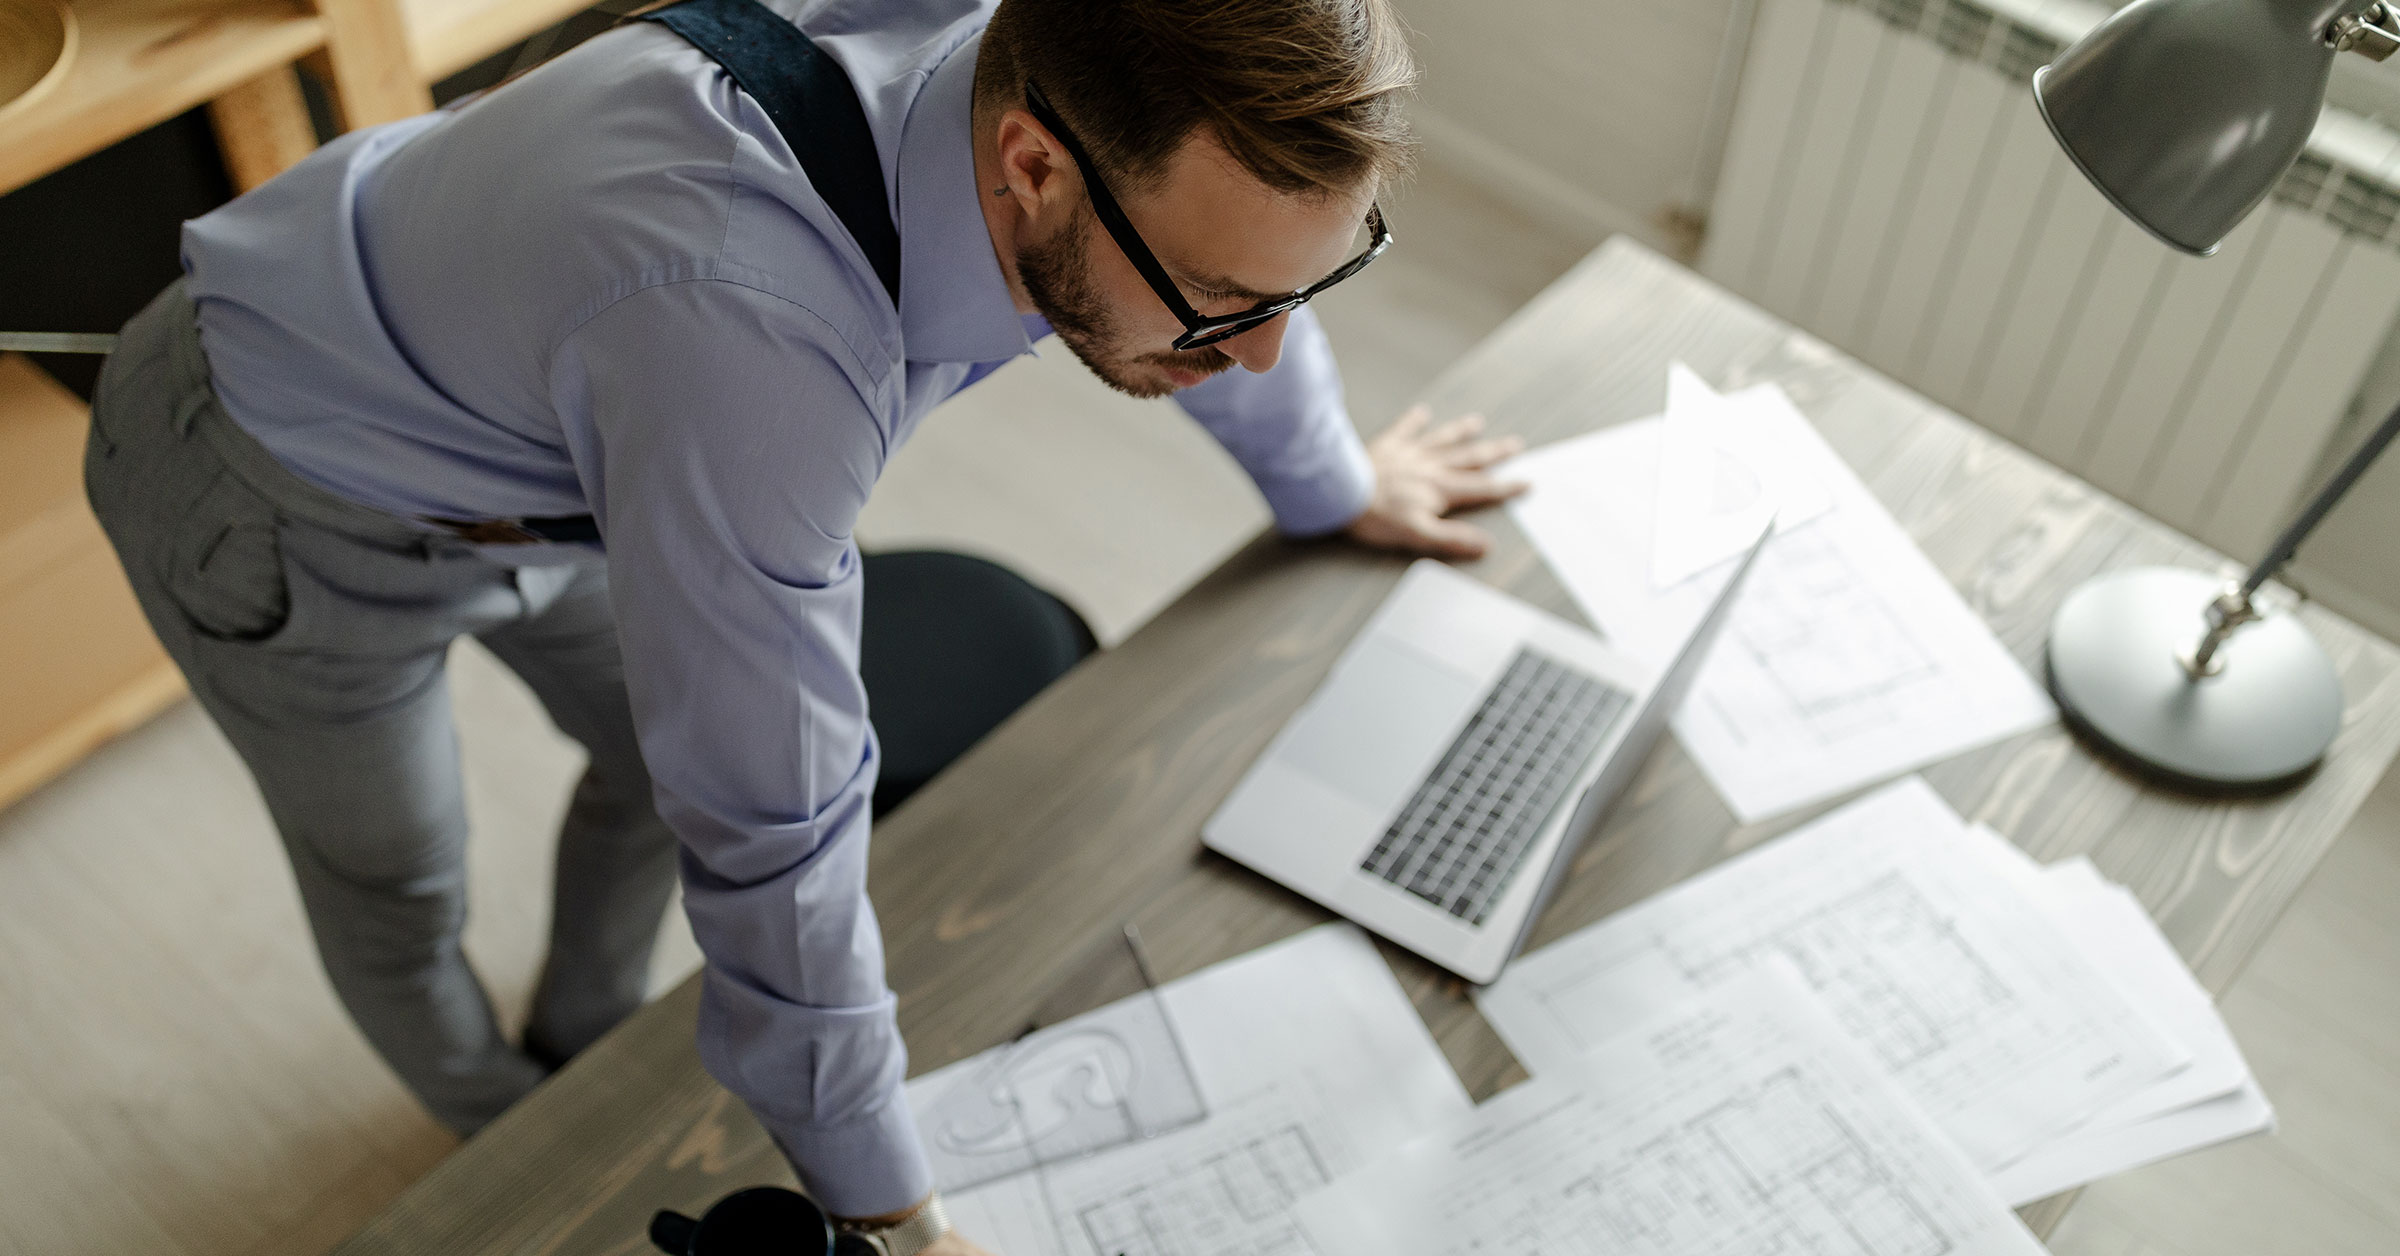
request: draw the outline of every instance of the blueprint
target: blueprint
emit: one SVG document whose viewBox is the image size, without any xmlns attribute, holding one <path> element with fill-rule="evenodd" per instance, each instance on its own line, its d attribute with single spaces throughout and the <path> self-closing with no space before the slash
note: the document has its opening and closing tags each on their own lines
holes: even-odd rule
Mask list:
<svg viewBox="0 0 2400 1256">
<path fill-rule="evenodd" d="M 1570 1067 L 1585 1051 L 1647 1018 L 1766 965 L 1790 963 L 1845 1033 L 1988 1173 L 2190 1063 L 2190 1055 L 2116 990 L 2023 892 L 1967 855 L 1964 824 L 1922 780 L 1912 776 L 1518 961 L 1477 997 L 1480 1008 L 1530 1071 L 1540 1075 Z"/>
<path fill-rule="evenodd" d="M 1503 1095 L 1300 1204 L 1301 1224 L 1326 1256 L 1718 1256 L 1733 1253 L 1785 1256 L 2034 1256 L 2042 1250 L 1948 1140 L 1835 1029 L 1786 971 L 1770 966 L 1727 984 Z"/>
<path fill-rule="evenodd" d="M 1739 818 L 1751 822 L 1855 789 L 2050 720 L 2055 710 L 2023 669 L 1789 400 L 1771 385 L 1717 398 L 1684 371 L 1674 404 L 1701 412 L 1626 424 L 1529 452 L 1501 469 L 1533 487 L 1509 507 L 1569 591 L 1612 641 L 1652 667 L 1665 667 L 1704 612 L 1729 560 L 1721 538 L 1764 507 L 1756 503 L 1697 515 L 1687 501 L 1725 496 L 1690 487 L 1694 424 L 1714 433 L 1709 450 L 1748 457 L 1756 484 L 1750 497 L 1778 508 L 1778 527 L 1675 724 L 1679 738 Z"/>
<path fill-rule="evenodd" d="M 1470 1110 L 1451 1069 L 1373 946 L 1353 926 L 1329 925 L 1161 987 L 1166 1010 L 1181 1033 L 1208 1115 L 1195 1123 L 1068 1161 L 1048 1163 L 944 1198 L 960 1233 L 1010 1256 L 1311 1256 L 1291 1212 L 1294 1201 L 1383 1151 Z M 979 1056 L 910 1082 L 911 1106 L 935 1104 L 946 1091 L 992 1064 Z"/>
<path fill-rule="evenodd" d="M 946 1087 L 926 1087 L 927 1102 L 912 1106 L 939 1187 L 949 1194 L 1044 1163 L 1067 1161 L 1137 1139 L 1153 1137 L 1203 1119 L 1207 1108 L 1162 995 L 1147 991 L 1023 1037 L 1009 1046 L 978 1056 L 974 1068 L 949 1071 Z"/>
<path fill-rule="evenodd" d="M 2018 848 L 1984 825 L 1974 825 L 1967 832 L 1981 855 L 1996 864 L 2010 851 L 2035 873 L 2023 886 L 2060 929 L 2129 1001 L 2192 1055 L 2192 1063 L 2094 1115 L 2080 1130 L 2110 1129 L 2232 1093 L 2250 1080 L 2248 1065 L 2209 996 L 2130 890 L 2106 881 L 2087 859 L 2079 856 L 2044 867 L 2018 853 Z"/>
<path fill-rule="evenodd" d="M 1991 829 L 1977 824 L 1967 831 L 1971 848 L 1994 872 L 2023 886 L 2125 995 L 2193 1055 L 2191 1064 L 2106 1108 L 2062 1136 L 2002 1167 L 1991 1179 L 1996 1190 L 2010 1204 L 2028 1203 L 2109 1175 L 2235 1137 L 2274 1128 L 2275 1113 L 2212 1000 L 2132 892 L 2106 881 L 2086 858 L 2077 857 L 2043 867 Z"/>
</svg>

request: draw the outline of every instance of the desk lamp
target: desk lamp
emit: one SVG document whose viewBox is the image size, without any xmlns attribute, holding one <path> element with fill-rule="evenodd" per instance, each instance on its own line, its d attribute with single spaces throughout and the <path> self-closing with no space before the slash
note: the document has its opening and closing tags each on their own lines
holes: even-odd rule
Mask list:
<svg viewBox="0 0 2400 1256">
<path fill-rule="evenodd" d="M 2035 97 L 2048 126 L 2073 161 L 2111 203 L 2157 238 L 2184 252 L 2205 256 L 2266 197 L 2296 159 L 2319 115 L 2334 56 L 2352 49 L 2379 61 L 2400 49 L 2400 9 L 2377 0 L 2138 0 L 2109 17 L 2032 77 Z M 2396 408 L 2297 516 L 2243 580 L 2230 586 L 2203 572 L 2154 566 L 2096 577 L 2070 593 L 2053 622 L 2047 653 L 2049 686 L 2071 728 L 2148 776 L 2195 792 L 2254 792 L 2296 783 L 2316 767 L 2341 725 L 2342 695 L 2330 657 L 2290 611 L 2262 607 L 2254 598 L 2400 430 Z"/>
</svg>

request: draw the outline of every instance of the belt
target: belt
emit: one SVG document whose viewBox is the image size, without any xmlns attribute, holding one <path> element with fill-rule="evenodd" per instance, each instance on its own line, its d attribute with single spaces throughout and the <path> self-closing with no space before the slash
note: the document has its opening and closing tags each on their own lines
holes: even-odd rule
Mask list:
<svg viewBox="0 0 2400 1256">
<path fill-rule="evenodd" d="M 446 529 L 471 542 L 485 544 L 594 543 L 601 541 L 601 534 L 592 515 L 560 517 L 470 521 L 425 517 L 425 521 Z"/>
</svg>

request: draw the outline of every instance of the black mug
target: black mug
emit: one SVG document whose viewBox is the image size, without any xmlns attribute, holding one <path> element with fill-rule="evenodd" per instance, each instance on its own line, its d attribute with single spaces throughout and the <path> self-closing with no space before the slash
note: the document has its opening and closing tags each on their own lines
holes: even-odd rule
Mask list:
<svg viewBox="0 0 2400 1256">
<path fill-rule="evenodd" d="M 674 1256 L 831 1256 L 836 1240 L 835 1227 L 821 1209 L 806 1197 L 782 1187 L 762 1186 L 740 1190 L 719 1200 L 697 1219 L 668 1210 L 660 1210 L 650 1222 L 649 1237 L 660 1250 Z"/>
</svg>

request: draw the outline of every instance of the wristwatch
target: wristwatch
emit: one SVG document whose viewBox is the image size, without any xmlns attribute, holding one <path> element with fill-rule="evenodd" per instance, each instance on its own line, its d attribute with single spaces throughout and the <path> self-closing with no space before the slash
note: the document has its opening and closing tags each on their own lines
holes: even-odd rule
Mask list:
<svg viewBox="0 0 2400 1256">
<path fill-rule="evenodd" d="M 937 1193 L 903 1221 L 887 1226 L 865 1226 L 847 1222 L 837 1222 L 839 1232 L 834 1249 L 835 1256 L 916 1256 L 952 1230 L 940 1197 Z"/>
</svg>

